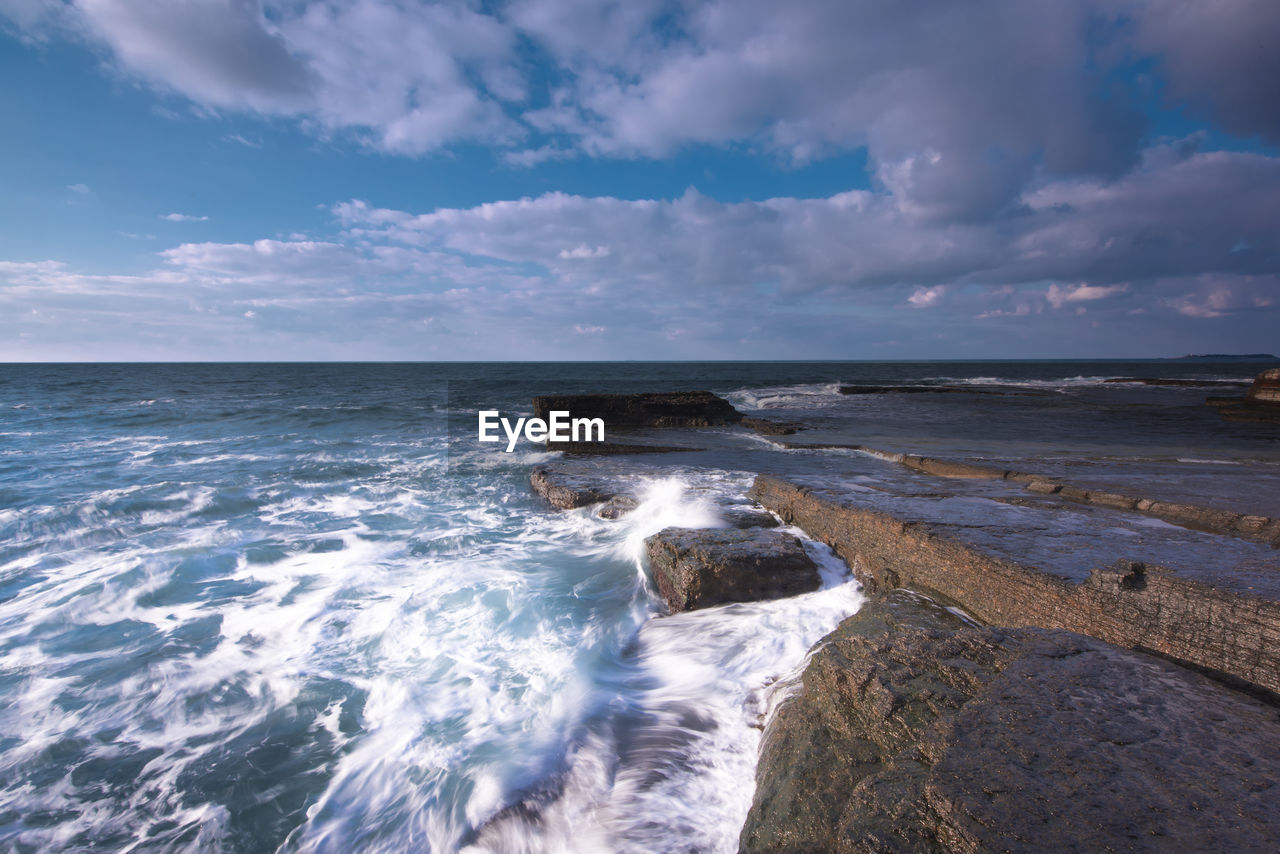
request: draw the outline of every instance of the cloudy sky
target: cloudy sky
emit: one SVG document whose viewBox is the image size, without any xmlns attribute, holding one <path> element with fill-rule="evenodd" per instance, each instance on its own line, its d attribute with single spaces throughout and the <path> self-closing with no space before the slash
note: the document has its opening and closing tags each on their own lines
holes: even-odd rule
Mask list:
<svg viewBox="0 0 1280 854">
<path fill-rule="evenodd" d="M 1280 351 L 1280 7 L 1276 0 L 1001 0 L 525 0 L 429 3 L 385 0 L 0 0 L 0 360 L 689 358 L 925 358 L 1161 356 L 1195 352 Z"/>
</svg>

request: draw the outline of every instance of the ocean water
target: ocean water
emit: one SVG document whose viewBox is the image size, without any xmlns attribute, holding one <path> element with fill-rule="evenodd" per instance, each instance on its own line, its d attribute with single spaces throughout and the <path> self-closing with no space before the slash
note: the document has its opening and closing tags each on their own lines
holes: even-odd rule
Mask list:
<svg viewBox="0 0 1280 854">
<path fill-rule="evenodd" d="M 809 437 L 975 459 L 996 458 L 1256 508 L 1276 499 L 1280 441 L 1273 427 L 1222 423 L 1202 398 L 1238 390 L 1211 383 L 1251 377 L 1263 365 L 1169 361 L 1138 363 L 744 363 L 232 365 L 0 365 L 0 848 L 18 851 L 732 851 L 751 798 L 760 729 L 814 644 L 863 601 L 845 566 L 819 543 L 805 543 L 824 571 L 823 589 L 797 598 L 664 617 L 641 560 L 643 538 L 670 525 L 717 526 L 727 505 L 743 503 L 754 472 L 805 469 L 842 477 L 842 456 L 789 452 L 739 429 L 707 430 L 709 451 L 627 465 L 645 500 L 619 521 L 548 509 L 528 488 L 530 467 L 558 456 L 524 443 L 512 454 L 473 441 L 478 408 L 526 415 L 538 393 L 709 388 L 759 415 L 805 419 Z M 840 383 L 972 386 L 974 394 L 841 396 Z M 1110 377 L 1203 379 L 1205 388 L 1103 382 Z"/>
</svg>

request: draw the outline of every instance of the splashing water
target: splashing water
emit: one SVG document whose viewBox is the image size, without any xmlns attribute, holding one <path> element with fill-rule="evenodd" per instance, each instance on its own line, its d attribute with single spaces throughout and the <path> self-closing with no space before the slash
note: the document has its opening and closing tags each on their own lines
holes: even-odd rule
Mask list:
<svg viewBox="0 0 1280 854">
<path fill-rule="evenodd" d="M 666 617 L 649 589 L 642 558 L 644 538 L 667 526 L 719 526 L 718 501 L 742 494 L 749 479 L 739 472 L 705 471 L 645 483 L 639 507 L 618 521 L 600 520 L 589 510 L 550 514 L 528 491 L 529 454 L 447 458 L 447 435 L 437 399 L 355 405 L 286 389 L 262 396 L 256 382 L 221 392 L 211 379 L 198 394 L 160 393 L 67 406 L 68 418 L 47 406 L 20 410 L 21 429 L 7 430 L 0 477 L 0 763 L 0 849 L 105 851 L 551 851 L 732 850 L 749 800 L 760 721 L 781 678 L 800 663 L 807 648 L 859 602 L 846 574 L 837 586 L 791 600 Z"/>
</svg>

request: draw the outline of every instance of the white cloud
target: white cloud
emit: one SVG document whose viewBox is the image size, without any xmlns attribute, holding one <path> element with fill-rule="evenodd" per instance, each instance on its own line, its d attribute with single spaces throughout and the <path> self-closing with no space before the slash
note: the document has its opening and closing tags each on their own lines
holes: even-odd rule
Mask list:
<svg viewBox="0 0 1280 854">
<path fill-rule="evenodd" d="M 1280 141 L 1273 87 L 1280 13 L 1269 0 L 1230 0 L 1211 6 L 1178 0 L 933 3 L 907 9 L 889 0 L 850 3 L 839 0 L 690 0 L 675 5 L 658 1 L 522 0 L 491 6 L 456 0 L 414 4 L 389 0 L 80 0 L 76 3 L 9 0 L 1 14 L 26 37 L 40 39 L 56 32 L 106 47 L 119 70 L 212 110 L 298 117 L 306 129 L 325 136 L 340 130 L 383 150 L 414 155 L 468 140 L 499 147 L 508 165 L 530 166 L 574 152 L 594 155 L 662 157 L 684 146 L 748 144 L 799 161 L 866 145 L 875 177 L 920 215 L 961 219 L 989 214 L 1010 203 L 1037 175 L 1115 177 L 1133 164 L 1146 120 L 1140 104 L 1151 76 L 1126 82 L 1129 63 L 1147 59 L 1175 102 L 1216 118 L 1234 132 Z M 518 151 L 532 131 L 547 134 Z"/>
<path fill-rule="evenodd" d="M 927 308 L 937 305 L 946 289 L 941 286 L 929 288 L 917 288 L 907 300 L 908 304 L 914 308 Z"/>
<path fill-rule="evenodd" d="M 68 185 L 67 189 L 68 189 L 78 194 L 87 195 L 92 192 L 90 187 L 82 183 L 78 183 L 76 184 Z"/>
<path fill-rule="evenodd" d="M 186 243 L 161 251 L 156 269 L 132 276 L 79 272 L 58 262 L 0 263 L 0 341 L 28 332 L 89 358 L 121 357 L 120 347 L 155 343 L 136 357 L 214 358 L 233 340 L 244 358 L 490 358 L 641 357 L 665 336 L 674 358 L 847 356 L 851 339 L 865 356 L 904 352 L 881 342 L 927 342 L 934 350 L 903 355 L 992 355 L 972 324 L 1000 316 L 1020 319 L 1004 326 L 1006 353 L 1066 354 L 1099 341 L 1079 337 L 1095 320 L 1104 333 L 1119 323 L 1148 325 L 1115 338 L 1134 354 L 1175 323 L 1218 328 L 1197 319 L 1232 315 L 1235 338 L 1228 342 L 1203 341 L 1196 349 L 1269 348 L 1280 282 L 1271 261 L 1280 251 L 1280 160 L 1253 154 L 1204 153 L 1164 158 L 1150 153 L 1139 172 L 1111 183 L 1072 179 L 1044 183 L 1020 198 L 1021 215 L 990 224 L 914 217 L 886 193 L 857 191 L 822 197 L 722 203 L 691 190 L 676 199 L 625 199 L 554 194 L 417 213 L 352 201 L 332 206 L 340 231 L 329 239 L 265 239 L 240 243 Z M 30 325 L 33 311 L 62 325 Z M 0 356 L 22 358 L 11 344 Z M 1229 251 L 1244 238 L 1249 252 Z M 905 303 L 928 311 L 895 311 Z"/>
<path fill-rule="evenodd" d="M 566 249 L 560 251 L 557 257 L 561 259 L 590 259 L 607 257 L 610 253 L 609 247 L 605 246 L 590 247 L 585 244 L 580 244 L 572 250 Z"/>
<path fill-rule="evenodd" d="M 201 222 L 208 221 L 209 217 L 201 215 L 191 215 L 179 213 L 168 213 L 170 214 L 161 215 L 160 218 L 171 222 Z"/>
<path fill-rule="evenodd" d="M 1046 293 L 1046 300 L 1056 309 L 1061 309 L 1066 303 L 1100 300 L 1128 291 L 1128 283 L 1107 286 L 1080 284 L 1072 286 L 1061 287 L 1055 283 L 1050 285 Z"/>
</svg>

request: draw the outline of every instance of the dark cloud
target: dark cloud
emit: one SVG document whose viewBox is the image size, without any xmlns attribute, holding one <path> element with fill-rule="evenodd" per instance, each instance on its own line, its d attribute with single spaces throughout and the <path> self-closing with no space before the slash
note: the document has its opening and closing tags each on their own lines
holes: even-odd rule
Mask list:
<svg viewBox="0 0 1280 854">
<path fill-rule="evenodd" d="M 1167 97 L 1172 105 L 1185 104 L 1210 117 L 1228 132 L 1244 136 L 1258 135 L 1272 144 L 1280 144 L 1280 4 L 1270 0 L 1221 0 L 1212 3 L 1199 0 L 1149 0 L 1139 4 L 1136 12 L 1135 45 L 1156 59 L 1158 69 L 1167 83 Z"/>
</svg>

